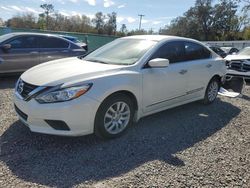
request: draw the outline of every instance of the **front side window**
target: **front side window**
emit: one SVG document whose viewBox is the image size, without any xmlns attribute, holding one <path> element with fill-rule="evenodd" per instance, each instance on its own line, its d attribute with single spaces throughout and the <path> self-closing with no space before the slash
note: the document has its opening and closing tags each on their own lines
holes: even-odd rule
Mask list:
<svg viewBox="0 0 250 188">
<path fill-rule="evenodd" d="M 185 51 L 184 44 L 182 41 L 175 41 L 173 42 L 168 42 L 159 48 L 154 54 L 151 58 L 151 59 L 160 58 L 168 59 L 170 63 L 173 63 L 180 62 L 184 60 Z"/>
<path fill-rule="evenodd" d="M 130 65 L 135 63 L 151 48 L 157 43 L 156 41 L 141 39 L 118 39 L 96 50 L 85 57 L 84 60 L 89 61 L 108 64 L 123 65 Z"/>
<path fill-rule="evenodd" d="M 21 37 L 18 37 L 14 39 L 7 43 L 10 44 L 12 49 L 30 48 L 38 48 L 37 42 L 37 38 L 34 36 L 25 36 Z"/>
<path fill-rule="evenodd" d="M 67 48 L 69 47 L 69 43 L 66 41 L 59 38 L 51 37 L 41 37 L 40 41 L 39 45 L 40 43 L 40 48 Z"/>
<path fill-rule="evenodd" d="M 204 47 L 203 46 L 196 43 L 190 42 L 185 42 L 185 59 L 186 61 L 202 59 L 206 59 L 210 57 L 211 55 L 210 51 L 208 50 Z"/>
</svg>

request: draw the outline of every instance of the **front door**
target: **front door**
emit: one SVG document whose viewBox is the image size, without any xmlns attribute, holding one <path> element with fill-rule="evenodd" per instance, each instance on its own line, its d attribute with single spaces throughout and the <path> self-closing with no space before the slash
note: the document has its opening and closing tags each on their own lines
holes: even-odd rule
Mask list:
<svg viewBox="0 0 250 188">
<path fill-rule="evenodd" d="M 143 111 L 146 113 L 152 111 L 158 110 L 167 106 L 170 106 L 180 102 L 185 99 L 188 88 L 187 87 L 189 73 L 188 72 L 188 65 L 184 62 L 182 58 L 184 54 L 185 49 L 184 48 L 184 43 L 180 41 L 174 42 L 169 42 L 161 46 L 150 59 L 160 58 L 164 58 L 170 60 L 170 66 L 163 68 L 152 68 L 146 65 L 143 69 L 142 73 L 143 75 Z"/>
<path fill-rule="evenodd" d="M 4 44 L 10 44 L 11 48 L 7 50 L 2 50 L 1 48 L 0 72 L 10 73 L 13 72 L 22 72 L 33 66 L 38 64 L 39 62 L 39 49 L 37 43 L 36 36 L 22 36 L 11 39 Z"/>
</svg>

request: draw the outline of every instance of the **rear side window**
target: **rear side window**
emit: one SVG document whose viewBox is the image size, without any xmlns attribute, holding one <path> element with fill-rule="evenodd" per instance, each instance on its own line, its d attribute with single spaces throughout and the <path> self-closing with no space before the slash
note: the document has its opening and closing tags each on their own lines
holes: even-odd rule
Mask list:
<svg viewBox="0 0 250 188">
<path fill-rule="evenodd" d="M 8 42 L 8 44 L 11 44 L 11 48 L 14 49 L 30 48 L 38 48 L 38 46 L 37 37 L 33 36 L 21 36 L 23 37 L 18 37 Z"/>
<path fill-rule="evenodd" d="M 160 47 L 151 58 L 151 59 L 160 58 L 164 58 L 169 60 L 171 62 L 169 63 L 174 63 L 184 61 L 185 53 L 185 49 L 184 42 L 180 41 L 176 41 L 172 42 L 169 42 Z"/>
<path fill-rule="evenodd" d="M 62 39 L 53 37 L 41 37 L 40 42 L 40 48 L 67 48 L 69 47 L 69 43 L 66 41 Z"/>
<path fill-rule="evenodd" d="M 196 43 L 190 42 L 185 42 L 185 61 L 195 60 L 202 59 L 206 59 L 211 57 L 211 55 L 210 51 L 201 45 Z"/>
</svg>

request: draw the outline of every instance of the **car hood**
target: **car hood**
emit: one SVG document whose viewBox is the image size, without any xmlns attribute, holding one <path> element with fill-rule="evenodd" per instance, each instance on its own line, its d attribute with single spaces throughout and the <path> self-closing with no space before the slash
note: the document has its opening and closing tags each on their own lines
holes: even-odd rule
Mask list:
<svg viewBox="0 0 250 188">
<path fill-rule="evenodd" d="M 47 62 L 34 67 L 28 70 L 21 75 L 21 79 L 26 82 L 30 84 L 41 86 L 53 86 L 69 82 L 73 82 L 78 80 L 81 81 L 87 80 L 93 77 L 100 76 L 104 74 L 108 74 L 112 72 L 118 71 L 125 66 L 115 65 L 111 65 L 92 62 L 82 60 L 76 57 L 72 58 L 68 58 Z"/>
<path fill-rule="evenodd" d="M 243 60 L 250 59 L 250 56 L 244 55 L 229 55 L 224 58 L 229 61 L 234 60 Z"/>
</svg>

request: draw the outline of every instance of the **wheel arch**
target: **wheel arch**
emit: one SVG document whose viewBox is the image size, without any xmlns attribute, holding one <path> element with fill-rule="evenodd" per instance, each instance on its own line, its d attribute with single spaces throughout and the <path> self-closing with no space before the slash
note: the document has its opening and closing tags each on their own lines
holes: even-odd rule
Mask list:
<svg viewBox="0 0 250 188">
<path fill-rule="evenodd" d="M 131 91 L 125 90 L 118 90 L 120 91 L 116 91 L 112 93 L 105 97 L 101 104 L 100 103 L 100 107 L 102 103 L 109 98 L 113 97 L 113 96 L 121 94 L 124 95 L 128 96 L 132 101 L 135 106 L 134 106 L 137 112 L 138 108 L 138 101 L 136 96 Z"/>
<path fill-rule="evenodd" d="M 222 84 L 222 78 L 219 74 L 215 74 L 209 81 L 209 82 L 214 79 L 218 80 L 219 84 L 220 87 Z"/>
</svg>

